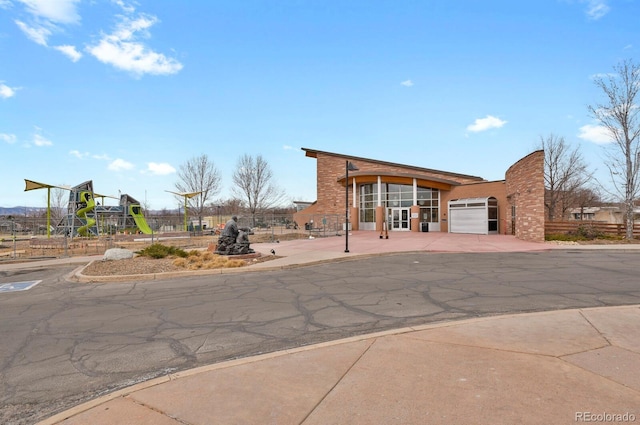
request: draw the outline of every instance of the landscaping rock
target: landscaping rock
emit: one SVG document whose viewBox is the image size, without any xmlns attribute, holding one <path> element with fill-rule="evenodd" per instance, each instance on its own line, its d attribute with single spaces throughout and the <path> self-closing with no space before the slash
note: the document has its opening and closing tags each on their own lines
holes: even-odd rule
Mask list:
<svg viewBox="0 0 640 425">
<path fill-rule="evenodd" d="M 119 248 L 112 248 L 105 251 L 103 258 L 104 261 L 118 260 L 129 259 L 133 258 L 134 252 L 127 249 Z"/>
</svg>

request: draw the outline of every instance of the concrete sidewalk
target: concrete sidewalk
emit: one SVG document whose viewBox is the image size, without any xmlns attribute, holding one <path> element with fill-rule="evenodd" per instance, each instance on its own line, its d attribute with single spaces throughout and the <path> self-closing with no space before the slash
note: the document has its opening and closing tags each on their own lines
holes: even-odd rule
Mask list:
<svg viewBox="0 0 640 425">
<path fill-rule="evenodd" d="M 441 232 L 420 233 L 402 232 L 391 232 L 388 239 L 380 239 L 378 232 L 366 231 L 350 232 L 348 247 L 344 236 L 292 240 L 279 243 L 263 243 L 252 245 L 254 249 L 264 255 L 270 255 L 271 250 L 275 251 L 276 255 L 282 258 L 250 266 L 251 269 L 271 269 L 284 268 L 330 261 L 338 261 L 393 253 L 412 252 L 472 253 L 507 252 L 535 252 L 555 250 L 595 250 L 640 251 L 640 244 L 587 245 L 551 243 L 547 242 L 530 242 L 517 239 L 510 235 L 487 235 L 453 234 Z M 349 252 L 344 252 L 347 247 Z"/>
<path fill-rule="evenodd" d="M 567 424 L 581 422 L 627 423 L 640 420 L 640 305 L 501 316 L 407 328 L 230 361 L 157 378 L 94 400 L 42 421 L 40 425 L 61 424 L 341 424 Z M 349 252 L 345 253 L 345 237 L 331 237 L 251 245 L 267 256 L 273 248 L 279 258 L 250 266 L 245 270 L 263 271 L 368 256 L 411 251 L 452 252 L 521 252 L 557 249 L 611 249 L 638 250 L 639 245 L 595 246 L 531 243 L 500 235 L 390 234 L 388 239 L 381 239 L 373 232 L 353 232 L 349 238 Z"/>
<path fill-rule="evenodd" d="M 212 365 L 155 379 L 95 400 L 45 420 L 40 424 L 132 424 L 323 424 L 569 424 L 579 422 L 624 423 L 640 419 L 640 306 L 572 310 L 480 319 L 405 329 L 365 336 Z"/>
</svg>

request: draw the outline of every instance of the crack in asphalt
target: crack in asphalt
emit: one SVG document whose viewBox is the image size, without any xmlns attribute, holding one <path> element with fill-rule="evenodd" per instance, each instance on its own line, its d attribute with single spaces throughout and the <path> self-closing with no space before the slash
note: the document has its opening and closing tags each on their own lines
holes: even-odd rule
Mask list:
<svg viewBox="0 0 640 425">
<path fill-rule="evenodd" d="M 386 256 L 286 270 L 226 275 L 196 276 L 165 280 L 80 284 L 64 280 L 73 266 L 32 269 L 0 273 L 0 283 L 23 276 L 44 281 L 29 291 L 0 295 L 0 333 L 6 339 L 0 346 L 0 423 L 16 425 L 30 424 L 96 396 L 174 371 L 248 356 L 394 328 L 498 314 L 611 305 L 640 304 L 637 254 L 589 252 L 575 253 L 547 253 L 436 254 L 416 253 Z"/>
</svg>

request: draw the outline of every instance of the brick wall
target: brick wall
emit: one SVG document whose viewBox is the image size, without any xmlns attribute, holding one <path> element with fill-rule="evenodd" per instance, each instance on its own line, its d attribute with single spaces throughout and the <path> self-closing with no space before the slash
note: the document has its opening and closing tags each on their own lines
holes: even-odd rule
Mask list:
<svg viewBox="0 0 640 425">
<path fill-rule="evenodd" d="M 545 212 L 544 203 L 544 151 L 538 150 L 521 159 L 509 168 L 505 175 L 506 193 L 510 206 L 515 206 L 515 218 L 514 222 L 515 236 L 519 239 L 540 242 L 544 241 Z M 510 223 L 513 219 L 511 212 L 511 207 L 506 214 Z"/>
<path fill-rule="evenodd" d="M 317 157 L 317 192 L 318 208 L 328 214 L 338 214 L 345 211 L 345 187 L 337 180 L 341 177 L 344 177 L 345 171 L 346 160 L 343 158 L 321 154 L 319 153 Z M 349 205 L 352 205 L 353 200 L 352 196 L 351 185 L 349 191 Z M 361 168 L 361 164 L 357 164 L 358 168 Z"/>
<path fill-rule="evenodd" d="M 316 208 L 329 214 L 339 213 L 345 210 L 345 189 L 343 184 L 337 180 L 344 177 L 345 173 L 346 158 L 318 152 L 317 157 L 317 200 L 319 205 Z M 395 165 L 382 164 L 374 161 L 370 162 L 360 158 L 353 163 L 359 168 L 355 174 L 367 172 L 371 174 L 380 173 L 386 174 L 401 173 L 417 173 L 414 168 Z M 477 182 L 478 178 L 467 177 L 443 173 L 434 172 L 424 175 L 426 179 L 430 178 L 442 179 L 451 181 L 455 181 L 461 184 L 468 183 Z M 349 206 L 353 201 L 351 187 L 350 184 L 349 195 Z"/>
<path fill-rule="evenodd" d="M 442 231 L 448 231 L 447 202 L 452 199 L 493 196 L 498 200 L 499 212 L 499 234 L 512 234 L 511 205 L 516 206 L 515 236 L 522 240 L 544 241 L 544 151 L 536 151 L 512 165 L 507 172 L 504 181 L 484 182 L 470 176 L 434 172 L 430 173 L 422 172 L 415 167 L 371 161 L 361 158 L 352 160 L 359 170 L 349 176 L 356 175 L 363 173 L 373 174 L 380 173 L 387 175 L 394 173 L 424 174 L 425 179 L 431 177 L 457 182 L 461 185 L 452 187 L 451 191 L 441 190 L 441 206 L 440 214 Z M 294 219 L 302 226 L 314 214 L 335 216 L 332 220 L 343 223 L 345 211 L 345 189 L 343 181 L 345 173 L 346 157 L 317 151 L 317 202 L 311 206 L 294 215 Z M 352 186 L 349 184 L 349 199 L 348 206 L 352 205 L 353 199 Z M 354 223 L 358 221 L 358 216 L 352 212 L 350 220 Z"/>
</svg>

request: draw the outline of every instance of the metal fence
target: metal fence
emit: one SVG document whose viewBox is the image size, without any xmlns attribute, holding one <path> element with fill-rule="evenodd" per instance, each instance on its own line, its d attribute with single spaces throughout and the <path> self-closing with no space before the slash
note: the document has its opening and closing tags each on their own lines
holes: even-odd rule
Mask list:
<svg viewBox="0 0 640 425">
<path fill-rule="evenodd" d="M 345 221 L 346 223 L 345 215 L 337 214 L 300 214 L 296 217 L 303 223 L 297 223 L 300 228 L 312 235 L 327 236 L 336 236 L 344 234 L 345 228 Z M 352 227 L 350 223 L 350 228 Z"/>
<path fill-rule="evenodd" d="M 286 233 L 290 233 L 293 229 L 298 233 L 302 233 L 308 236 L 319 236 L 324 237 L 342 235 L 344 231 L 345 216 L 337 214 L 299 214 L 295 217 L 299 220 L 294 222 L 292 214 L 281 215 L 266 213 L 268 214 L 258 214 L 254 217 L 246 215 L 240 215 L 238 223 L 239 227 L 250 227 L 255 232 L 263 233 L 270 232 L 276 235 Z"/>
<path fill-rule="evenodd" d="M 107 249 L 119 247 L 136 251 L 154 243 L 161 243 L 166 245 L 179 247 L 187 250 L 208 248 L 217 242 L 217 236 L 232 215 L 220 215 L 200 218 L 188 217 L 186 231 L 183 216 L 174 215 L 149 215 L 145 217 L 152 234 L 146 234 L 130 229 L 119 229 L 113 226 L 100 226 L 100 235 L 92 237 L 71 237 L 66 234 L 57 234 L 54 225 L 47 236 L 47 217 L 22 217 L 16 216 L 9 219 L 0 219 L 0 261 L 21 258 L 59 257 L 85 255 L 102 255 Z M 286 239 L 299 239 L 313 237 L 326 237 L 344 234 L 344 217 L 337 215 L 315 215 L 303 216 L 304 223 L 294 223 L 292 214 L 261 213 L 254 216 L 246 214 L 238 214 L 238 227 L 249 227 L 252 232 L 249 237 L 250 243 L 273 242 Z"/>
</svg>

